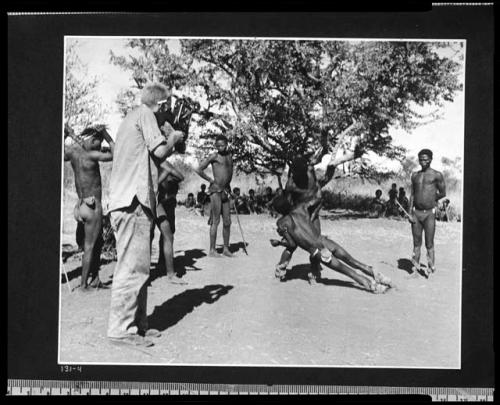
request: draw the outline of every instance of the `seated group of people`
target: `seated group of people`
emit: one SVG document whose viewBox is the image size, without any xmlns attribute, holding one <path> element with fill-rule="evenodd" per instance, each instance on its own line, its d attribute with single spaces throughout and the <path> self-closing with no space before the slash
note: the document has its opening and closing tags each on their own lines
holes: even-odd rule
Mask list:
<svg viewBox="0 0 500 405">
<path fill-rule="evenodd" d="M 279 191 L 279 189 L 274 192 L 271 187 L 267 187 L 262 193 L 256 194 L 255 189 L 249 189 L 248 195 L 241 193 L 241 189 L 238 187 L 234 187 L 232 191 L 232 199 L 230 200 L 231 212 L 245 215 L 254 214 L 262 214 L 268 212 L 272 217 L 276 216 L 274 210 L 272 209 L 271 202 Z M 195 200 L 193 193 L 188 193 L 187 198 L 183 201 L 179 201 L 178 204 L 186 207 L 186 208 L 195 210 L 203 216 L 208 209 L 210 201 L 210 197 L 206 191 L 206 185 L 202 184 Z"/>
<path fill-rule="evenodd" d="M 385 216 L 388 217 L 404 217 L 405 215 L 401 207 L 408 212 L 409 208 L 409 200 L 406 196 L 405 188 L 400 187 L 398 192 L 397 184 L 393 183 L 388 193 L 389 199 L 387 202 L 382 199 L 382 190 L 376 190 L 375 196 L 370 203 L 369 208 L 369 217 L 374 218 Z"/>
</svg>

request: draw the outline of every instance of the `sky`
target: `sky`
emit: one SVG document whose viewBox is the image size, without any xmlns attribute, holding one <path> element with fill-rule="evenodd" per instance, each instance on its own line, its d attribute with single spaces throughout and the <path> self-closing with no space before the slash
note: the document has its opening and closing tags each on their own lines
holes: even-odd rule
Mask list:
<svg viewBox="0 0 500 405">
<path fill-rule="evenodd" d="M 463 157 L 464 139 L 464 92 L 458 92 L 453 102 L 447 102 L 439 112 L 441 116 L 438 120 L 418 127 L 410 132 L 395 128 L 388 130 L 395 144 L 407 148 L 409 155 L 416 156 L 419 150 L 426 148 L 431 149 L 434 153 L 433 165 L 437 170 L 441 169 L 441 156 L 450 158 Z M 130 87 L 134 84 L 129 73 L 110 63 L 110 50 L 119 55 L 126 55 L 133 54 L 133 50 L 125 46 L 126 39 L 111 37 L 82 37 L 74 38 L 66 38 L 67 41 L 78 41 L 78 56 L 87 67 L 89 76 L 96 76 L 100 82 L 96 91 L 111 112 L 107 117 L 106 122 L 110 129 L 110 134 L 114 138 L 122 118 L 117 110 L 115 101 L 118 94 L 121 90 Z M 371 161 L 379 166 L 394 169 L 398 168 L 398 163 L 379 158 L 371 154 L 369 156 Z M 177 38 L 168 41 L 170 52 L 177 53 L 180 49 L 180 44 Z M 436 109 L 433 107 L 424 109 L 423 112 Z"/>
</svg>

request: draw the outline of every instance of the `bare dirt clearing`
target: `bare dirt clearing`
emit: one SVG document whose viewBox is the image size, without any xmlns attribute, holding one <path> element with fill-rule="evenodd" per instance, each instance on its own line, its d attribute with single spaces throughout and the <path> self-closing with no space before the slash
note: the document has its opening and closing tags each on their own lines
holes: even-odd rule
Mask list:
<svg viewBox="0 0 500 405">
<path fill-rule="evenodd" d="M 408 261 L 412 247 L 410 227 L 408 222 L 384 219 L 322 219 L 323 233 L 341 244 L 356 258 L 379 269 L 396 283 L 397 288 L 383 295 L 373 295 L 358 288 L 345 276 L 325 268 L 322 272 L 323 280 L 317 285 L 310 286 L 307 281 L 308 255 L 300 250 L 294 255 L 288 281 L 281 282 L 274 278 L 274 267 L 282 250 L 270 247 L 269 238 L 276 238 L 275 220 L 267 216 L 239 216 L 248 246 L 249 257 L 241 249 L 241 239 L 234 216 L 231 237 L 236 258 L 207 258 L 208 236 L 207 219 L 180 208 L 177 212 L 177 232 L 174 246 L 177 270 L 188 285 L 169 284 L 166 278 L 155 271 L 157 237 L 153 243 L 152 281 L 149 289 L 148 308 L 150 327 L 162 330 L 162 336 L 155 340 L 156 346 L 141 351 L 109 344 L 106 337 L 110 290 L 69 293 L 64 281 L 61 286 L 60 363 L 133 363 L 178 364 L 371 366 L 378 367 L 459 368 L 460 334 L 461 271 L 460 267 L 461 223 L 438 223 L 435 238 L 437 272 L 428 279 L 408 273 Z M 74 257 L 65 264 L 73 288 L 79 284 L 80 262 L 79 257 Z M 109 282 L 116 262 L 101 265 L 101 280 Z M 70 220 L 64 224 L 63 242 L 74 243 Z"/>
</svg>

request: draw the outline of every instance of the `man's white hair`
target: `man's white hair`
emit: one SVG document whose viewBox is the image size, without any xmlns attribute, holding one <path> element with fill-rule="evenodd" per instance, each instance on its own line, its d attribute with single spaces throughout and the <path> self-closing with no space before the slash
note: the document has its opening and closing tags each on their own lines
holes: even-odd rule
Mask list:
<svg viewBox="0 0 500 405">
<path fill-rule="evenodd" d="M 170 89 L 166 86 L 160 83 L 155 82 L 153 83 L 149 83 L 144 86 L 141 93 L 141 102 L 151 107 L 155 105 L 160 101 L 166 99 L 170 94 Z"/>
</svg>

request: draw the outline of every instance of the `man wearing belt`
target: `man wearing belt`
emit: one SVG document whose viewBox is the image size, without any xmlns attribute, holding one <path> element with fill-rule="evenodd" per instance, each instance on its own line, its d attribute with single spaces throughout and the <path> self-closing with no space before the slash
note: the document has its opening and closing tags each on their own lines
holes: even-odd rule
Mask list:
<svg viewBox="0 0 500 405">
<path fill-rule="evenodd" d="M 159 337 L 159 331 L 148 330 L 147 317 L 147 283 L 150 273 L 151 249 L 156 213 L 158 185 L 158 167 L 173 151 L 175 144 L 183 140 L 184 134 L 179 131 L 174 131 L 167 122 L 163 128 L 168 127 L 165 131 L 165 137 L 161 132 L 154 113 L 158 111 L 160 105 L 171 96 L 171 90 L 159 83 L 151 83 L 142 88 L 141 105 L 127 114 L 119 128 L 116 137 L 113 164 L 110 182 L 110 194 L 109 207 L 113 229 L 115 233 L 118 260 L 114 271 L 112 287 L 108 330 L 107 335 L 111 342 L 139 346 L 153 346 L 152 342 L 144 337 Z"/>
<path fill-rule="evenodd" d="M 431 272 L 435 272 L 435 264 L 434 241 L 436 214 L 436 208 L 438 200 L 446 196 L 445 182 L 442 173 L 431 168 L 430 165 L 434 154 L 428 149 L 423 149 L 418 153 L 419 163 L 421 166 L 421 170 L 412 174 L 411 179 L 411 185 L 410 208 L 412 216 L 411 224 L 414 245 L 412 258 L 413 270 L 419 271 L 420 267 L 420 257 L 422 241 L 422 232 L 425 231 L 425 244 L 427 251 L 428 268 L 423 271 L 427 278 Z"/>
<path fill-rule="evenodd" d="M 103 288 L 103 284 L 100 282 L 98 273 L 99 269 L 101 248 L 103 243 L 102 236 L 102 220 L 103 212 L 101 200 L 102 196 L 101 176 L 99 162 L 107 162 L 113 159 L 114 142 L 103 125 L 99 125 L 86 128 L 80 135 L 76 135 L 70 126 L 65 125 L 64 161 L 70 161 L 74 172 L 76 189 L 78 197 L 74 210 L 74 216 L 77 222 L 77 243 L 84 252 L 82 259 L 82 271 L 80 287 L 81 292 L 90 291 L 89 287 L 96 288 Z M 106 150 L 101 147 L 103 139 L 108 142 L 110 149 Z"/>
</svg>

